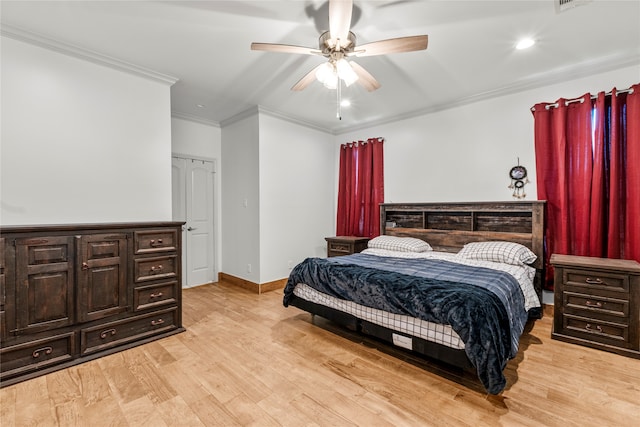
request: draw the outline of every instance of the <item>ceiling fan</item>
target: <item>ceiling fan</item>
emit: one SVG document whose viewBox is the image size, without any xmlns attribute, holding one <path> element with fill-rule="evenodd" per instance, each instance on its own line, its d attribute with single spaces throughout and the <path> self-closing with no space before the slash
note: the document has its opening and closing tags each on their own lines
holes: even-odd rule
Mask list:
<svg viewBox="0 0 640 427">
<path fill-rule="evenodd" d="M 356 81 L 368 91 L 374 91 L 382 85 L 367 71 L 362 66 L 346 58 L 382 55 L 392 53 L 425 50 L 428 44 L 428 35 L 423 35 L 403 37 L 378 41 L 357 46 L 355 34 L 350 29 L 353 6 L 353 0 L 329 0 L 329 30 L 320 35 L 318 49 L 292 45 L 252 42 L 250 50 L 325 56 L 329 60 L 317 66 L 299 80 L 291 89 L 295 91 L 301 91 L 317 79 L 328 88 L 338 90 L 338 99 L 342 80 L 347 87 Z"/>
</svg>

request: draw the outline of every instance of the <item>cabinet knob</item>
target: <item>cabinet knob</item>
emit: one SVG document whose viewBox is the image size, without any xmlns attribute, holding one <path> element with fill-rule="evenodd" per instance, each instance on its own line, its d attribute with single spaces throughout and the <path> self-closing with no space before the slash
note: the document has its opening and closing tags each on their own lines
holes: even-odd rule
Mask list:
<svg viewBox="0 0 640 427">
<path fill-rule="evenodd" d="M 83 271 L 84 270 L 88 270 L 89 268 L 89 266 L 87 262 L 83 262 L 81 267 Z"/>
</svg>

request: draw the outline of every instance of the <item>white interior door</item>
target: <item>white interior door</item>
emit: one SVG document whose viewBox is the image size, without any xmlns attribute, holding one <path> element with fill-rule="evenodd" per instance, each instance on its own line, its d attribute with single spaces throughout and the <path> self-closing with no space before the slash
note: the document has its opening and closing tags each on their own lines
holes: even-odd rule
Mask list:
<svg viewBox="0 0 640 427">
<path fill-rule="evenodd" d="M 183 233 L 183 287 L 191 287 L 215 281 L 214 229 L 214 163 L 210 161 L 173 157 L 172 162 L 173 211 L 173 220 L 185 221 Z"/>
</svg>

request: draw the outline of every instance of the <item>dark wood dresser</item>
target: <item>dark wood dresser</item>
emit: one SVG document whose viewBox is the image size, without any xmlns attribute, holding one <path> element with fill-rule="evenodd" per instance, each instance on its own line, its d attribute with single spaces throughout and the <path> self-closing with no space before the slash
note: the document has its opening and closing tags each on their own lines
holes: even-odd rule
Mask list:
<svg viewBox="0 0 640 427">
<path fill-rule="evenodd" d="M 0 241 L 0 385 L 5 386 L 183 331 L 181 320 L 181 222 L 154 222 L 150 223 L 90 224 L 2 227 Z"/>
<path fill-rule="evenodd" d="M 554 286 L 554 322 L 552 338 L 608 351 L 635 358 L 640 358 L 640 263 L 631 260 L 609 259 L 552 254 L 551 263 L 555 267 Z"/>
<path fill-rule="evenodd" d="M 335 237 L 326 237 L 327 245 L 327 256 L 329 257 L 347 255 L 355 253 L 358 253 L 367 248 L 367 244 L 370 239 L 366 237 L 342 236 L 337 236 Z"/>
</svg>

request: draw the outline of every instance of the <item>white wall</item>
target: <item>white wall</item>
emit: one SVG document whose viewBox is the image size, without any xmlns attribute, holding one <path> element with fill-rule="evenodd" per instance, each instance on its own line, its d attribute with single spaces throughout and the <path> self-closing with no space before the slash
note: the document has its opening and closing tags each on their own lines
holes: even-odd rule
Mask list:
<svg viewBox="0 0 640 427">
<path fill-rule="evenodd" d="M 172 153 L 180 157 L 208 160 L 215 162 L 214 185 L 214 248 L 216 269 L 220 271 L 221 262 L 222 232 L 222 203 L 221 196 L 222 188 L 221 177 L 222 135 L 220 127 L 174 117 L 171 117 Z"/>
<path fill-rule="evenodd" d="M 169 85 L 79 59 L 3 36 L 1 58 L 1 123 L 1 225 L 171 220 L 171 142 Z"/>
<path fill-rule="evenodd" d="M 220 271 L 256 283 L 260 283 L 259 216 L 259 179 L 258 114 L 256 109 L 255 113 L 222 127 L 222 165 L 221 169 L 222 191 L 222 227 L 221 264 Z"/>
<path fill-rule="evenodd" d="M 485 201 L 513 200 L 511 190 L 507 188 L 510 182 L 508 172 L 517 162 L 518 157 L 529 173 L 531 183 L 525 186 L 528 200 L 537 200 L 537 191 L 535 181 L 535 164 L 533 118 L 530 108 L 538 102 L 552 102 L 561 97 L 572 98 L 588 92 L 609 91 L 615 86 L 622 90 L 640 81 L 640 66 L 635 66 L 521 92 L 408 119 L 341 134 L 336 137 L 337 144 L 379 136 L 385 137 L 385 202 Z"/>
<path fill-rule="evenodd" d="M 260 232 L 260 284 L 287 277 L 291 268 L 307 257 L 326 257 L 326 242 L 323 237 L 335 235 L 335 213 L 333 207 L 334 188 L 337 176 L 334 172 L 334 146 L 331 134 L 290 122 L 261 112 L 259 118 L 259 136 Z"/>
</svg>

